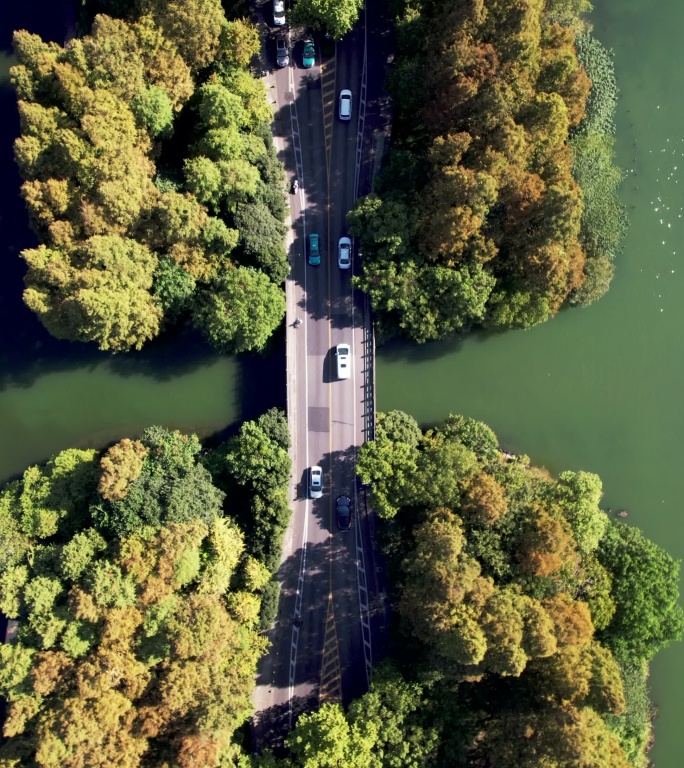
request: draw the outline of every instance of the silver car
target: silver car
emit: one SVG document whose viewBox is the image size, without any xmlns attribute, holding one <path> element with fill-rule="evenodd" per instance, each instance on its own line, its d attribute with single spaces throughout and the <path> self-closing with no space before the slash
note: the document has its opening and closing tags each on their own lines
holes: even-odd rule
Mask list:
<svg viewBox="0 0 684 768">
<path fill-rule="evenodd" d="M 340 237 L 338 245 L 338 267 L 343 270 L 350 269 L 351 265 L 352 242 L 349 237 Z"/>
<path fill-rule="evenodd" d="M 315 465 L 310 467 L 309 474 L 309 492 L 310 498 L 315 499 L 321 498 L 322 494 L 322 470 L 320 466 Z"/>
<path fill-rule="evenodd" d="M 276 41 L 276 60 L 279 67 L 284 67 L 289 65 L 289 55 L 288 51 L 287 42 L 284 37 L 278 37 Z"/>
</svg>

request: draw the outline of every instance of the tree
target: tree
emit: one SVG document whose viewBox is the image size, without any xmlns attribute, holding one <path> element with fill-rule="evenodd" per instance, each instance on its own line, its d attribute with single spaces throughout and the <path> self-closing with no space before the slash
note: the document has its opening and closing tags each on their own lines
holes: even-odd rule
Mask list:
<svg viewBox="0 0 684 768">
<path fill-rule="evenodd" d="M 290 474 L 291 462 L 286 450 L 272 439 L 258 423 L 249 421 L 243 424 L 237 437 L 232 441 L 231 448 L 225 457 L 229 470 L 237 482 L 242 485 L 248 485 L 261 495 L 273 490 L 286 486 Z"/>
<path fill-rule="evenodd" d="M 258 28 L 242 19 L 226 21 L 222 28 L 220 38 L 219 50 L 217 56 L 217 64 L 219 71 L 231 71 L 237 69 L 246 69 L 250 64 L 254 55 L 258 54 L 260 47 Z"/>
<path fill-rule="evenodd" d="M 385 436 L 366 443 L 361 448 L 357 465 L 357 473 L 364 485 L 373 484 L 371 503 L 380 517 L 393 518 L 402 504 L 413 492 L 412 484 L 417 468 L 417 449 L 406 443 L 394 443 Z"/>
<path fill-rule="evenodd" d="M 156 528 L 168 521 L 185 522 L 198 518 L 210 525 L 221 513 L 224 493 L 213 485 L 210 473 L 200 464 L 196 463 L 196 456 L 201 449 L 196 437 L 189 438 L 177 432 L 171 432 L 157 426 L 145 430 L 141 440 L 146 452 L 139 475 L 129 483 L 125 495 L 93 506 L 91 511 L 97 527 L 110 534 L 127 535 L 149 526 Z"/>
<path fill-rule="evenodd" d="M 341 38 L 350 31 L 358 18 L 358 14 L 362 6 L 361 0 L 343 0 L 336 2 L 329 0 L 298 0 L 292 12 L 292 19 L 295 23 L 310 26 L 315 29 L 323 30 L 337 40 Z"/>
<path fill-rule="evenodd" d="M 474 522 L 487 525 L 491 525 L 499 520 L 501 516 L 507 513 L 508 507 L 503 487 L 490 475 L 481 471 L 472 477 L 468 483 L 465 490 L 462 508 L 462 512 Z"/>
<path fill-rule="evenodd" d="M 101 460 L 102 472 L 98 489 L 102 497 L 111 501 L 124 498 L 131 483 L 140 476 L 148 449 L 138 441 L 132 441 L 128 439 L 124 439 L 107 451 Z"/>
<path fill-rule="evenodd" d="M 462 4 L 424 3 L 401 14 L 398 52 L 391 84 L 395 107 L 393 146 L 375 185 L 375 194 L 359 200 L 349 219 L 351 232 L 359 238 L 365 264 L 357 285 L 369 293 L 382 338 L 401 334 L 420 342 L 468 332 L 472 327 L 529 327 L 556 314 L 565 302 L 584 300 L 583 286 L 591 273 L 590 293 L 605 282 L 606 268 L 588 260 L 581 224 L 584 206 L 582 191 L 573 178 L 573 153 L 570 147 L 570 130 L 580 132 L 591 83 L 575 49 L 575 31 L 584 25 L 575 15 L 579 4 L 548 9 L 540 0 Z M 422 91 L 410 86 L 418 80 L 424 84 Z M 562 17 L 564 26 L 550 20 Z"/>
<path fill-rule="evenodd" d="M 499 445 L 495 434 L 486 424 L 466 416 L 450 414 L 445 421 L 441 429 L 448 438 L 456 439 L 473 452 L 482 460 L 491 459 L 499 453 Z"/>
<path fill-rule="evenodd" d="M 290 272 L 290 267 L 283 242 L 284 227 L 280 221 L 275 218 L 267 206 L 263 203 L 238 204 L 235 215 L 235 222 L 240 234 L 240 243 L 248 262 L 264 271 L 271 279 L 276 284 L 282 283 Z"/>
<path fill-rule="evenodd" d="M 139 94 L 132 102 L 132 108 L 134 113 L 143 126 L 147 128 L 152 136 L 166 138 L 171 135 L 174 115 L 172 103 L 166 92 L 158 86 L 150 86 Z"/>
<path fill-rule="evenodd" d="M 543 577 L 557 573 L 560 569 L 569 567 L 572 563 L 577 561 L 574 549 L 574 542 L 562 521 L 540 511 L 529 522 L 522 534 L 517 553 L 521 569 L 524 573 L 537 577 Z"/>
<path fill-rule="evenodd" d="M 0 508 L 5 510 L 5 515 L 13 517 L 14 522 L 7 528 L 10 534 L 15 525 L 22 534 L 32 538 L 48 538 L 56 534 L 59 529 L 72 532 L 81 526 L 86 516 L 83 510 L 98 486 L 96 452 L 92 450 L 83 451 L 69 448 L 54 457 L 43 467 L 30 467 L 23 473 L 22 480 L 3 494 L 3 503 Z"/>
<path fill-rule="evenodd" d="M 211 206 L 214 210 L 218 210 L 223 196 L 221 168 L 207 157 L 200 156 L 194 158 L 190 158 L 185 161 L 184 170 L 187 186 L 200 203 Z"/>
<path fill-rule="evenodd" d="M 558 481 L 548 486 L 550 500 L 562 500 L 563 514 L 570 524 L 579 550 L 585 555 L 595 551 L 604 535 L 608 524 L 608 516 L 598 508 L 602 495 L 602 486 L 600 478 L 596 475 L 585 472 L 563 472 L 558 476 Z"/>
<path fill-rule="evenodd" d="M 588 645 L 582 646 L 566 646 L 548 657 L 531 662 L 526 671 L 525 678 L 539 699 L 553 702 L 559 705 L 570 703 L 574 706 L 590 706 L 599 713 L 623 714 L 625 707 L 624 691 L 620 673 L 620 668 L 609 650 L 600 645 L 596 640 Z"/>
<path fill-rule="evenodd" d="M 574 600 L 566 593 L 561 592 L 545 600 L 543 604 L 554 622 L 556 636 L 559 646 L 576 645 L 583 645 L 589 642 L 594 632 L 589 609 L 586 603 Z"/>
<path fill-rule="evenodd" d="M 267 436 L 285 451 L 288 451 L 291 445 L 290 434 L 286 415 L 282 410 L 275 408 L 271 408 L 257 419 L 257 425 L 264 431 Z"/>
<path fill-rule="evenodd" d="M 192 71 L 197 71 L 209 65 L 213 60 L 218 48 L 222 25 L 226 22 L 220 0 L 171 0 L 167 3 L 163 0 L 145 0 L 142 4 L 143 11 L 150 13 L 167 38 L 175 44 Z"/>
<path fill-rule="evenodd" d="M 510 710 L 494 720 L 488 728 L 478 749 L 493 765 L 514 765 L 520 768 L 544 768 L 551 765 L 557 768 L 626 768 L 630 765 L 617 739 L 607 728 L 601 717 L 590 708 L 586 707 L 579 709 L 570 705 L 560 706 L 548 706 L 538 712 Z"/>
<path fill-rule="evenodd" d="M 461 488 L 477 470 L 475 455 L 457 441 L 449 440 L 440 430 L 429 430 L 424 435 L 416 461 L 417 469 L 412 484 L 412 488 L 405 500 L 414 504 L 425 506 L 441 505 L 451 508 L 457 507 L 461 500 Z M 439 478 L 439 482 L 435 483 L 434 478 Z"/>
<path fill-rule="evenodd" d="M 90 35 L 70 41 L 63 49 L 22 31 L 16 35 L 19 62 L 12 75 L 20 100 L 22 134 L 15 143 L 15 155 L 26 184 L 22 188 L 32 223 L 44 244 L 22 254 L 28 265 L 24 299 L 50 332 L 60 338 L 96 342 L 101 349 L 116 352 L 137 349 L 160 332 L 164 319 L 174 323 L 184 311 L 207 306 L 206 295 L 223 294 L 214 303 L 214 316 L 225 309 L 228 256 L 243 235 L 238 259 L 267 273 L 276 284 L 283 281 L 289 269 L 282 241 L 284 212 L 282 167 L 275 156 L 268 124 L 272 115 L 263 84 L 251 76 L 249 65 L 258 48 L 258 31 L 246 21 L 227 22 L 220 0 L 144 0 L 123 12 L 116 1 L 101 6 L 125 15 L 125 19 L 96 14 Z M 237 323 L 229 331 L 215 316 L 209 336 L 225 347 L 260 350 L 279 322 L 284 298 L 257 276 L 250 281 L 263 309 L 262 324 Z M 192 77 L 202 71 L 194 118 L 200 135 L 185 159 L 182 145 L 173 148 L 185 170 L 186 194 L 154 166 L 160 154 L 159 140 L 171 137 L 175 117 L 196 89 Z M 204 203 L 223 218 L 210 217 Z M 228 227 L 237 218 L 242 231 Z"/>
<path fill-rule="evenodd" d="M 62 550 L 63 568 L 60 579 L 40 575 L 37 559 L 26 563 L 27 575 L 21 597 L 25 615 L 17 645 L 1 647 L 0 691 L 10 704 L 0 759 L 7 761 L 19 755 L 43 765 L 137 765 L 149 760 L 188 766 L 216 764 L 235 730 L 251 712 L 249 697 L 258 658 L 266 647 L 253 628 L 253 618 L 239 624 L 224 604 L 259 602 L 253 594 L 228 592 L 231 573 L 239 558 L 243 539 L 236 529 L 219 520 L 211 531 L 202 521 L 171 523 L 154 532 L 128 537 L 105 549 L 101 537 L 92 531 L 75 536 Z"/>
<path fill-rule="evenodd" d="M 69 253 L 40 246 L 22 253 L 29 268 L 26 278 L 25 302 L 39 317 L 48 330 L 57 337 L 78 341 L 95 341 L 100 349 L 118 352 L 141 348 L 144 342 L 156 336 L 160 328 L 161 311 L 150 291 L 157 258 L 147 247 L 133 240 L 115 235 L 97 235 L 88 239 L 76 251 Z"/>
<path fill-rule="evenodd" d="M 364 254 L 373 254 L 375 261 L 386 262 L 392 260 L 401 261 L 409 251 L 411 238 L 416 228 L 415 217 L 410 206 L 399 200 L 385 200 L 373 194 L 358 199 L 355 207 L 347 216 L 350 234 L 360 239 L 361 249 Z"/>
<path fill-rule="evenodd" d="M 340 704 L 325 704 L 316 712 L 301 715 L 295 728 L 285 741 L 293 754 L 297 764 L 305 768 L 333 768 L 342 764 L 351 768 L 364 768 L 371 764 L 371 751 L 376 741 L 379 725 L 371 721 L 357 721 L 349 723 Z"/>
<path fill-rule="evenodd" d="M 383 662 L 374 670 L 370 691 L 362 697 L 352 702 L 347 713 L 350 723 L 375 723 L 377 730 L 377 737 L 372 751 L 374 758 L 389 768 L 418 768 L 427 764 L 437 747 L 438 737 L 436 728 L 429 723 L 429 716 L 422 715 L 428 701 L 420 685 L 406 681 L 391 663 Z"/>
<path fill-rule="evenodd" d="M 76 581 L 91 563 L 98 554 L 106 550 L 107 544 L 104 538 L 94 529 L 86 529 L 74 535 L 72 539 L 63 547 L 60 556 L 60 568 L 62 576 L 72 581 Z"/>
<path fill-rule="evenodd" d="M 422 433 L 417 423 L 414 418 L 403 412 L 398 410 L 394 410 L 385 413 L 379 412 L 376 418 L 376 434 L 378 439 L 385 438 L 393 442 L 403 442 L 413 448 L 417 447 L 422 437 Z"/>
<path fill-rule="evenodd" d="M 634 660 L 649 660 L 658 650 L 681 637 L 684 630 L 684 615 L 678 603 L 679 563 L 654 543 L 645 538 L 639 529 L 617 523 L 610 523 L 606 535 L 602 541 L 597 552 L 599 560 L 612 576 L 612 592 L 616 607 L 612 620 L 600 635 L 601 639 L 618 654 Z"/>
<path fill-rule="evenodd" d="M 248 267 L 234 267 L 226 270 L 216 282 L 211 292 L 204 292 L 194 313 L 194 321 L 214 345 L 227 351 L 239 352 L 263 350 L 270 336 L 283 319 L 285 312 L 285 301 L 283 293 L 266 275 Z"/>
<path fill-rule="evenodd" d="M 487 650 L 486 636 L 477 621 L 483 595 L 491 594 L 493 586 L 489 581 L 481 578 L 479 565 L 476 561 L 463 553 L 464 538 L 460 520 L 447 509 L 439 509 L 429 515 L 426 521 L 413 530 L 412 558 L 403 563 L 405 583 L 399 604 L 399 611 L 412 633 L 450 660 L 462 664 L 475 665 L 481 662 Z"/>
</svg>

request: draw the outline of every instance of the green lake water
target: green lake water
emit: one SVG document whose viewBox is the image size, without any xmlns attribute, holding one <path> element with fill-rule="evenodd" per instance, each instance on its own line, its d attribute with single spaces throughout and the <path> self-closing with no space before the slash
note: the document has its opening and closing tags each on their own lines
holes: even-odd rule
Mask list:
<svg viewBox="0 0 684 768">
<path fill-rule="evenodd" d="M 590 308 L 566 311 L 551 322 L 528 331 L 470 339 L 461 344 L 432 344 L 418 349 L 399 346 L 380 351 L 377 367 L 378 409 L 403 409 L 428 425 L 455 411 L 484 420 L 494 429 L 507 450 L 526 453 L 553 472 L 569 469 L 595 471 L 604 481 L 604 506 L 628 509 L 632 523 L 678 558 L 684 558 L 684 287 L 684 111 L 680 75 L 684 70 L 684 4 L 671 0 L 655 4 L 646 0 L 597 0 L 594 14 L 595 34 L 614 54 L 620 97 L 617 120 L 617 161 L 628 172 L 620 195 L 629 212 L 630 226 L 610 293 Z M 684 758 L 684 642 L 662 651 L 652 666 L 652 696 L 659 709 L 652 759 L 659 768 L 680 768 Z"/>
</svg>

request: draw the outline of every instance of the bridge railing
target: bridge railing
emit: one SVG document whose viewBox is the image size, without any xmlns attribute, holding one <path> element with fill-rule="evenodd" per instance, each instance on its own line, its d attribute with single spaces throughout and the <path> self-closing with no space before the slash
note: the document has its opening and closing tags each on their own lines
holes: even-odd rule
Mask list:
<svg viewBox="0 0 684 768">
<path fill-rule="evenodd" d="M 364 380 L 363 384 L 364 390 L 364 426 L 363 430 L 365 441 L 375 440 L 375 423 L 376 409 L 375 394 L 376 390 L 375 381 L 375 335 L 369 296 L 364 294 L 364 315 L 365 319 L 363 337 L 363 362 Z"/>
</svg>

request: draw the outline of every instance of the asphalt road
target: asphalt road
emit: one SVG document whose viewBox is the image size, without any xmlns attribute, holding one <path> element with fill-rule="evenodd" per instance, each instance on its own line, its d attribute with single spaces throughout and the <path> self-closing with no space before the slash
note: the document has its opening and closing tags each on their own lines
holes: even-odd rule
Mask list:
<svg viewBox="0 0 684 768">
<path fill-rule="evenodd" d="M 324 57 L 317 39 L 315 67 L 303 69 L 301 40 L 290 34 L 290 66 L 275 67 L 274 29 L 265 44 L 266 80 L 275 112 L 273 127 L 277 149 L 290 178 L 298 177 L 299 193 L 290 195 L 288 247 L 292 267 L 287 286 L 288 313 L 287 346 L 288 416 L 293 443 L 292 521 L 286 537 L 279 576 L 282 585 L 278 616 L 269 636 L 272 646 L 260 667 L 254 698 L 255 709 L 254 730 L 258 746 L 277 746 L 299 713 L 329 701 L 348 701 L 366 691 L 373 657 L 380 653 L 384 614 L 382 579 L 372 539 L 372 522 L 364 506 L 365 495 L 356 483 L 355 464 L 358 451 L 372 425 L 372 401 L 368 401 L 368 381 L 372 376 L 369 337 L 371 320 L 362 294 L 351 289 L 351 271 L 358 271 L 358 254 L 354 248 L 352 270 L 340 270 L 337 265 L 338 239 L 347 233 L 346 217 L 358 194 L 366 194 L 383 144 L 383 107 L 380 95 L 384 72 L 380 66 L 366 88 L 363 62 L 385 54 L 381 43 L 367 59 L 367 40 L 381 33 L 381 23 L 367 29 L 363 21 Z M 353 362 L 350 380 L 336 379 L 334 347 L 343 342 L 352 346 Z M 352 526 L 350 531 L 337 530 L 334 500 L 343 494 L 352 498 Z M 313 464 L 323 468 L 323 497 L 314 501 L 308 497 L 308 469 Z M 321 264 L 313 267 L 306 262 L 306 237 L 313 231 L 320 236 Z M 352 120 L 340 121 L 337 114 L 339 91 L 345 87 L 353 92 Z M 263 5 L 265 21 L 270 22 L 270 5 Z M 367 92 L 379 94 L 368 103 L 364 97 Z"/>
</svg>

